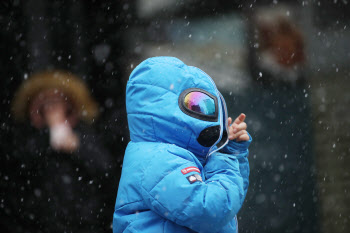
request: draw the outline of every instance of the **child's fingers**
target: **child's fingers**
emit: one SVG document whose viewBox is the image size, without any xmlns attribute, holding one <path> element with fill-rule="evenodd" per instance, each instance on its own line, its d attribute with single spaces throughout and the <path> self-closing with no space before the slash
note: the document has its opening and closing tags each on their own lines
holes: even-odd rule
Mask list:
<svg viewBox="0 0 350 233">
<path fill-rule="evenodd" d="M 249 136 L 246 132 L 246 134 L 243 134 L 239 136 L 239 137 L 235 140 L 239 142 L 242 141 L 248 141 L 249 140 Z"/>
<path fill-rule="evenodd" d="M 246 117 L 247 116 L 243 113 L 242 113 L 235 119 L 234 123 L 239 124 L 242 122 L 244 122 L 244 121 Z"/>
<path fill-rule="evenodd" d="M 238 132 L 234 134 L 230 134 L 229 139 L 230 140 L 236 139 L 240 137 L 242 135 L 247 134 L 247 131 L 245 130 L 240 130 L 242 131 L 238 131 Z"/>
<path fill-rule="evenodd" d="M 232 118 L 230 117 L 228 117 L 228 125 L 229 127 L 232 123 Z"/>
<path fill-rule="evenodd" d="M 237 125 L 238 124 L 234 124 L 232 125 L 233 131 L 233 133 L 235 133 L 242 130 L 246 130 L 247 128 L 247 124 L 244 122 L 241 123 Z"/>
<path fill-rule="evenodd" d="M 231 138 L 234 136 L 233 127 L 229 127 L 229 139 L 233 140 Z"/>
</svg>

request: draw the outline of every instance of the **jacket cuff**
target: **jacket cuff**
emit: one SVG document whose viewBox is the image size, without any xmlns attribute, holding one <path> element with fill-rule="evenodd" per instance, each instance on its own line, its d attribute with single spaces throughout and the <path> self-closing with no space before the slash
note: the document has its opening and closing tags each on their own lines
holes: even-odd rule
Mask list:
<svg viewBox="0 0 350 233">
<path fill-rule="evenodd" d="M 226 154 L 235 154 L 243 152 L 246 152 L 249 146 L 252 141 L 252 138 L 250 134 L 248 132 L 249 139 L 248 141 L 244 141 L 238 142 L 235 140 L 230 140 L 226 146 L 222 149 L 219 151 Z"/>
</svg>

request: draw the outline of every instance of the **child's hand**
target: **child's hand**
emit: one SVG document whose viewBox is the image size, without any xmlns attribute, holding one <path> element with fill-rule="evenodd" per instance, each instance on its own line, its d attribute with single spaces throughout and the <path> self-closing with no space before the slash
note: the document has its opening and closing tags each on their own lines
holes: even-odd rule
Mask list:
<svg viewBox="0 0 350 233">
<path fill-rule="evenodd" d="M 236 120 L 232 123 L 232 119 L 231 117 L 228 118 L 229 132 L 229 140 L 233 140 L 236 139 L 236 141 L 247 141 L 249 140 L 249 136 L 246 130 L 247 129 L 247 125 L 244 121 L 246 117 L 246 115 L 242 113 L 235 119 Z M 231 126 L 231 122 L 232 124 Z"/>
</svg>

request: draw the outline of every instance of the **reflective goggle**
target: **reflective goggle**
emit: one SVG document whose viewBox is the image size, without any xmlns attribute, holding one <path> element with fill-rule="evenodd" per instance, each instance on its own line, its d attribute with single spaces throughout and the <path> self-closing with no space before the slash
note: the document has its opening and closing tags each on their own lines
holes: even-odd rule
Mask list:
<svg viewBox="0 0 350 233">
<path fill-rule="evenodd" d="M 189 115 L 195 118 L 208 121 L 217 121 L 218 113 L 217 106 L 218 106 L 217 102 L 217 98 L 211 94 L 201 89 L 191 88 L 184 91 L 181 95 L 179 99 L 182 103 L 179 103 L 180 108 L 184 111 Z"/>
<path fill-rule="evenodd" d="M 180 96 L 179 101 L 179 105 L 182 110 L 187 114 L 195 118 L 208 121 L 212 121 L 214 122 L 218 120 L 219 111 L 221 116 L 220 123 L 221 127 L 220 128 L 220 135 L 218 139 L 215 143 L 210 149 L 207 155 L 208 156 L 221 149 L 228 143 L 228 114 L 225 100 L 224 99 L 220 92 L 218 93 L 220 98 L 218 105 L 218 99 L 213 95 L 201 89 L 191 88 L 184 91 Z"/>
</svg>

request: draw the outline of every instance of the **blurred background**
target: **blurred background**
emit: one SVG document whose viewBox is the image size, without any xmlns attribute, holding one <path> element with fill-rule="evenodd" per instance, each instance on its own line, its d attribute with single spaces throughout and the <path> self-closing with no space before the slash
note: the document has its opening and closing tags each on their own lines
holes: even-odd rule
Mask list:
<svg viewBox="0 0 350 233">
<path fill-rule="evenodd" d="M 85 1 L 81 0 L 54 1 L 36 0 L 2 0 L 0 4 L 0 104 L 0 136 L 1 146 L 0 167 L 0 232 L 111 232 L 112 217 L 125 147 L 129 141 L 125 107 L 125 87 L 130 73 L 142 60 L 154 56 L 175 56 L 190 65 L 199 67 L 211 76 L 226 99 L 230 115 L 234 117 L 246 112 L 248 128 L 254 140 L 250 148 L 250 185 L 245 202 L 238 215 L 239 232 L 350 232 L 350 100 L 350 4 L 348 0 L 245 0 L 210 0 Z"/>
</svg>

